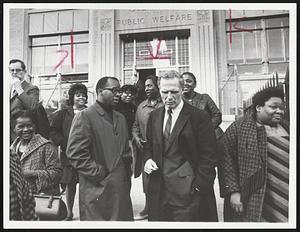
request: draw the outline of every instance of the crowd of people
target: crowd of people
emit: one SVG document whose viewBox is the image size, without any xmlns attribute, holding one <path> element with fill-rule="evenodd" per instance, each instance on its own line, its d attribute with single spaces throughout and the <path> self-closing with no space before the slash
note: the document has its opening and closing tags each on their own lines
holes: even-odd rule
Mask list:
<svg viewBox="0 0 300 232">
<path fill-rule="evenodd" d="M 10 104 L 10 220 L 40 220 L 35 212 L 35 202 L 33 194 L 66 194 L 67 216 L 65 220 L 73 220 L 73 208 L 77 185 L 79 182 L 79 205 L 80 221 L 131 221 L 145 219 L 149 221 L 184 221 L 217 222 L 218 218 L 214 188 L 214 182 L 217 175 L 219 180 L 220 195 L 224 200 L 224 222 L 288 222 L 289 168 L 289 125 L 283 119 L 284 110 L 283 106 L 284 96 L 280 88 L 270 87 L 255 94 L 253 98 L 252 113 L 232 123 L 224 133 L 220 126 L 222 119 L 222 113 L 208 94 L 196 92 L 196 77 L 190 72 L 169 71 L 158 77 L 153 75 L 147 76 L 142 84 L 121 86 L 117 78 L 108 76 L 102 77 L 97 82 L 95 91 L 98 99 L 87 107 L 88 93 L 87 87 L 81 83 L 71 84 L 68 94 L 69 98 L 65 106 L 55 112 L 48 119 L 42 104 L 39 101 L 39 89 L 25 80 L 26 67 L 23 61 L 15 59 L 10 61 L 9 68 L 12 78 Z M 133 215 L 132 199 L 130 195 L 132 178 L 136 178 L 142 175 L 143 191 L 145 195 L 145 207 L 138 215 Z"/>
</svg>

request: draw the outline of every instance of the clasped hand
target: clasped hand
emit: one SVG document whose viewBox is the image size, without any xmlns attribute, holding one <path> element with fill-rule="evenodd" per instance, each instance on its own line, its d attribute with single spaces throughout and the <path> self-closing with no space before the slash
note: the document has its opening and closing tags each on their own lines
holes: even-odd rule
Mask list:
<svg viewBox="0 0 300 232">
<path fill-rule="evenodd" d="M 234 211 L 239 214 L 243 212 L 243 203 L 241 201 L 241 194 L 239 192 L 235 192 L 231 194 L 230 199 L 230 204 Z"/>
<path fill-rule="evenodd" d="M 157 170 L 158 168 L 156 164 L 152 159 L 148 159 L 145 164 L 144 169 L 144 170 L 147 174 L 151 174 L 152 172 Z"/>
</svg>

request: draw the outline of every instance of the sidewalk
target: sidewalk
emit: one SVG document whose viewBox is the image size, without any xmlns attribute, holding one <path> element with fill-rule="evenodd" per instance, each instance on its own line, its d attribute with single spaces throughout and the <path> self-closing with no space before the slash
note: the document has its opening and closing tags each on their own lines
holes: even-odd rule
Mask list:
<svg viewBox="0 0 300 232">
<path fill-rule="evenodd" d="M 144 207 L 145 200 L 145 196 L 142 189 L 142 177 L 140 176 L 141 177 L 134 179 L 133 177 L 132 180 L 131 196 L 133 207 L 133 211 L 134 215 L 140 212 Z M 215 186 L 214 186 L 217 204 L 218 215 L 220 223 L 221 222 L 223 222 L 223 201 L 224 200 L 219 197 L 219 189 L 217 177 L 215 181 Z M 73 221 L 79 221 L 79 203 L 78 199 L 79 195 L 79 184 L 77 184 L 77 190 L 74 203 L 73 211 L 74 217 L 73 216 Z M 140 222 L 144 222 L 148 220 L 142 220 L 140 221 L 136 221 L 137 223 Z M 65 202 L 65 195 L 63 195 L 63 199 Z"/>
</svg>

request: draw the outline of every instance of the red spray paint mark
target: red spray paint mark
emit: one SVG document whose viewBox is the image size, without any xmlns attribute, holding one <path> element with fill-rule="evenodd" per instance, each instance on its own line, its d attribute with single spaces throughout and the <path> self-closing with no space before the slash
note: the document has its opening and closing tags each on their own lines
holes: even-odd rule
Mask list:
<svg viewBox="0 0 300 232">
<path fill-rule="evenodd" d="M 253 29 L 249 29 L 240 27 L 236 24 L 240 23 L 241 20 L 247 18 L 245 17 L 241 17 L 243 18 L 239 18 L 238 21 L 235 22 L 233 26 L 236 31 L 234 32 L 253 32 Z M 231 8 L 229 8 L 229 20 L 230 30 L 229 34 L 230 46 L 232 45 L 232 15 Z"/>
<path fill-rule="evenodd" d="M 71 29 L 70 39 L 71 53 L 70 62 L 71 60 L 71 66 L 73 70 L 74 67 L 74 40 L 73 29 Z M 69 53 L 67 50 L 59 49 L 61 50 L 57 50 L 56 52 L 61 53 L 65 53 L 64 57 L 58 62 L 53 69 L 55 71 L 58 67 L 62 65 L 66 58 L 68 57 Z"/>
<path fill-rule="evenodd" d="M 55 71 L 59 66 L 61 66 L 64 61 L 67 57 L 69 53 L 68 52 L 67 50 L 58 50 L 55 52 L 61 53 L 65 53 L 65 55 L 64 56 L 54 68 Z"/>
<path fill-rule="evenodd" d="M 143 58 L 145 59 L 149 59 L 153 60 L 158 59 L 169 59 L 172 57 L 168 56 L 160 56 L 159 53 L 162 40 L 163 39 L 159 39 L 158 43 L 156 47 L 156 53 L 155 57 L 151 51 L 149 44 L 147 44 L 147 50 L 148 50 L 150 54 L 149 57 Z"/>
<path fill-rule="evenodd" d="M 74 41 L 73 30 L 72 28 L 70 36 L 71 50 L 71 66 L 73 70 L 74 67 Z"/>
</svg>

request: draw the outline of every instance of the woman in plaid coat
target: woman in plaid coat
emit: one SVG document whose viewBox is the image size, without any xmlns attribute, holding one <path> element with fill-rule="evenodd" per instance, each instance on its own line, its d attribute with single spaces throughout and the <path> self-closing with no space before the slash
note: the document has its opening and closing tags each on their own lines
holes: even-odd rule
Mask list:
<svg viewBox="0 0 300 232">
<path fill-rule="evenodd" d="M 40 135 L 35 133 L 35 129 L 33 118 L 33 114 L 29 111 L 19 111 L 16 118 L 16 122 L 15 131 L 18 137 L 15 140 L 11 146 L 11 150 L 19 156 L 22 168 L 25 178 L 29 184 L 32 193 L 36 194 L 38 193 L 53 194 L 55 195 L 60 193 L 59 183 L 62 173 L 60 166 L 56 149 L 52 142 L 44 138 Z"/>
<path fill-rule="evenodd" d="M 289 134 L 289 129 L 287 124 L 282 122 L 283 108 L 283 94 L 281 90 L 276 88 L 268 88 L 256 94 L 253 98 L 253 114 L 232 123 L 226 131 L 224 139 L 225 153 L 225 158 L 222 166 L 224 178 L 224 193 L 225 197 L 224 206 L 224 221 L 247 222 L 254 222 L 269 221 L 264 218 L 266 201 L 270 202 L 270 197 L 266 194 L 269 190 L 271 183 L 269 179 L 270 171 L 272 167 L 269 162 L 270 152 L 268 145 L 269 135 L 269 130 L 275 131 L 277 136 L 285 136 Z"/>
<path fill-rule="evenodd" d="M 35 201 L 33 196 L 30 190 L 28 183 L 25 179 L 22 170 L 19 158 L 18 158 L 16 153 L 10 151 L 10 220 L 37 220 L 37 216 L 35 213 Z"/>
</svg>

